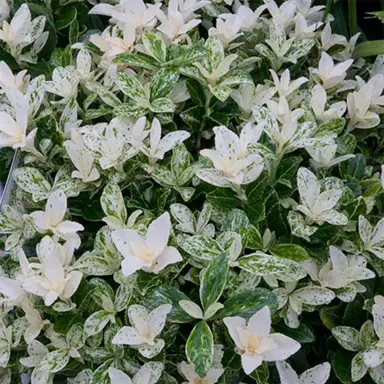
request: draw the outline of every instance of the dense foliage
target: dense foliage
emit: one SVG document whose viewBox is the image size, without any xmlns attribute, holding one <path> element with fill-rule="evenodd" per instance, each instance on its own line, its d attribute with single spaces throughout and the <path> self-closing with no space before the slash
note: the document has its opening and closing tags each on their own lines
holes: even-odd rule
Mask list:
<svg viewBox="0 0 384 384">
<path fill-rule="evenodd" d="M 31 380 L 32 384 L 62 383 L 83 384 L 175 384 L 228 384 L 251 383 L 265 384 L 384 383 L 384 251 L 384 129 L 384 56 L 356 55 L 359 33 L 349 38 L 332 32 L 333 17 L 324 6 L 312 6 L 311 0 L 249 2 L 196 0 L 173 0 L 151 3 L 137 0 L 103 3 L 68 0 L 19 3 L 0 0 L 0 163 L 9 165 L 14 152 L 21 153 L 21 165 L 11 173 L 16 185 L 9 202 L 2 207 L 0 224 L 5 254 L 0 260 L 0 384 Z"/>
</svg>

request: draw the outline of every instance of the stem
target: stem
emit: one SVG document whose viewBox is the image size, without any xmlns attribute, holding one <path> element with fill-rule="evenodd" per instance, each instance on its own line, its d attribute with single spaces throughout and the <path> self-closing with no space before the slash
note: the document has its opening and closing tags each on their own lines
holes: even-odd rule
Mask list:
<svg viewBox="0 0 384 384">
<path fill-rule="evenodd" d="M 349 23 L 350 33 L 350 37 L 354 36 L 357 32 L 357 7 L 356 0 L 348 0 L 348 13 Z"/>
</svg>

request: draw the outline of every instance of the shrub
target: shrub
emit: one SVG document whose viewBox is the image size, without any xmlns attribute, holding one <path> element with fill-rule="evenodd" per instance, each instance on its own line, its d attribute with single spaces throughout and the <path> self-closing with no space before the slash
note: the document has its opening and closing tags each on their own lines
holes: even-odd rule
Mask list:
<svg viewBox="0 0 384 384">
<path fill-rule="evenodd" d="M 9 148 L 21 154 L 21 165 L 11 173 L 16 185 L 0 216 L 0 232 L 6 235 L 0 275 L 1 312 L 0 325 L 0 383 L 17 383 L 25 373 L 32 383 L 153 384 L 325 383 L 384 382 L 384 303 L 382 281 L 384 273 L 384 179 L 383 160 L 384 64 L 383 55 L 374 60 L 353 56 L 359 33 L 349 39 L 331 32 L 332 17 L 323 6 L 311 6 L 311 0 L 288 0 L 279 5 L 270 0 L 258 5 L 202 0 L 145 3 L 141 0 L 122 0 L 117 4 L 77 1 L 10 3 L 0 0 L 0 66 L 0 148 L 7 148 L 1 158 L 9 164 Z"/>
</svg>

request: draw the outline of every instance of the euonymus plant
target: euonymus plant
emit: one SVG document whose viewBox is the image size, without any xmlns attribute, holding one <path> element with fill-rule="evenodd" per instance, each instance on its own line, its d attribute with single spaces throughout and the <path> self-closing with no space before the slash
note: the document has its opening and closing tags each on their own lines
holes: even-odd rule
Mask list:
<svg viewBox="0 0 384 384">
<path fill-rule="evenodd" d="M 229 384 L 250 383 L 265 384 L 384 383 L 384 168 L 384 94 L 384 57 L 362 59 L 352 55 L 360 34 L 349 38 L 331 32 L 335 21 L 324 6 L 313 5 L 310 0 L 264 1 L 179 0 L 159 1 L 125 0 L 105 2 L 74 0 L 16 1 L 0 0 L 0 133 L 1 163 L 4 169 L 13 153 L 21 154 L 21 164 L 11 174 L 15 184 L 9 204 L 3 206 L 0 216 L 3 256 L 0 260 L 0 383 L 67 384 Z"/>
</svg>

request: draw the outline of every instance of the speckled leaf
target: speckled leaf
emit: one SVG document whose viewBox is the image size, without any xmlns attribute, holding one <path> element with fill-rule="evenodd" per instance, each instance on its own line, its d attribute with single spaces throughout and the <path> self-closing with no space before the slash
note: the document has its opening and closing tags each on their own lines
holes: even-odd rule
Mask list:
<svg viewBox="0 0 384 384">
<path fill-rule="evenodd" d="M 149 31 L 145 31 L 142 36 L 142 41 L 148 53 L 158 61 L 161 63 L 164 63 L 166 59 L 166 55 L 167 51 L 166 49 L 166 45 L 162 38 L 159 35 Z"/>
<path fill-rule="evenodd" d="M 193 214 L 188 207 L 182 204 L 175 203 L 170 206 L 170 209 L 173 217 L 177 220 L 178 224 L 176 227 L 179 230 L 186 233 L 191 233 L 192 235 L 195 231 L 196 224 L 196 220 Z"/>
<path fill-rule="evenodd" d="M 291 211 L 288 214 L 287 219 L 293 235 L 304 239 L 308 241 L 310 241 L 310 236 L 311 236 L 317 231 L 317 227 L 313 226 L 306 225 L 303 217 L 299 212 Z"/>
<path fill-rule="evenodd" d="M 296 261 L 300 261 L 307 260 L 309 257 L 308 252 L 302 247 L 296 244 L 278 244 L 269 248 L 270 253 L 274 254 L 273 255 L 285 258 Z"/>
<path fill-rule="evenodd" d="M 87 275 L 92 276 L 101 276 L 112 275 L 115 271 L 103 257 L 94 255 L 91 253 L 86 253 L 82 256 L 74 263 L 73 268 Z"/>
<path fill-rule="evenodd" d="M 308 286 L 298 289 L 291 295 L 298 299 L 304 304 L 311 305 L 321 305 L 328 304 L 335 298 L 335 294 L 329 289 L 322 287 L 314 285 L 308 285 Z"/>
<path fill-rule="evenodd" d="M 255 119 L 259 124 L 263 124 L 264 130 L 267 134 L 272 140 L 276 140 L 276 138 L 280 136 L 280 134 L 277 120 L 276 119 L 272 114 L 269 109 L 265 107 L 260 107 L 258 106 L 253 108 L 253 115 Z"/>
<path fill-rule="evenodd" d="M 223 102 L 227 100 L 229 96 L 232 91 L 232 89 L 230 86 L 222 85 L 218 84 L 220 85 L 214 85 L 216 86 L 209 85 L 209 89 L 216 98 Z"/>
<path fill-rule="evenodd" d="M 76 349 L 79 349 L 83 347 L 85 343 L 86 338 L 83 330 L 83 326 L 80 324 L 74 324 L 69 330 L 66 335 L 66 343 L 72 347 Z"/>
<path fill-rule="evenodd" d="M 97 232 L 94 244 L 94 249 L 98 256 L 103 257 L 107 262 L 110 268 L 117 272 L 120 266 L 121 258 L 118 251 L 115 246 L 111 236 L 111 230 L 107 226 L 103 227 Z"/>
<path fill-rule="evenodd" d="M 179 78 L 179 72 L 174 69 L 170 68 L 163 68 L 157 72 L 155 76 L 152 81 L 150 90 L 151 100 L 154 100 L 167 97 L 173 90 Z"/>
<path fill-rule="evenodd" d="M 224 221 L 222 230 L 225 231 L 230 231 L 238 233 L 243 235 L 245 233 L 249 226 L 249 220 L 247 216 L 242 210 L 238 209 L 232 209 L 226 218 L 225 223 Z"/>
<path fill-rule="evenodd" d="M 177 182 L 175 177 L 172 172 L 163 166 L 157 165 L 151 175 L 154 180 L 159 184 L 166 187 L 173 187 L 177 185 Z"/>
<path fill-rule="evenodd" d="M 200 298 L 202 306 L 205 311 L 209 306 L 218 301 L 224 289 L 227 280 L 229 269 L 229 255 L 227 252 L 223 252 L 223 253 L 215 258 L 205 270 L 201 278 L 200 285 Z"/>
<path fill-rule="evenodd" d="M 149 56 L 139 53 L 124 53 L 126 54 L 121 54 L 116 57 L 112 62 L 126 64 L 127 66 L 137 68 L 141 68 L 154 71 L 158 70 L 160 66 L 158 62 L 153 58 Z"/>
<path fill-rule="evenodd" d="M 241 269 L 260 276 L 271 274 L 283 281 L 296 281 L 301 279 L 307 275 L 306 271 L 297 263 L 291 260 L 269 255 L 260 252 L 249 255 L 238 260 L 238 264 Z"/>
<path fill-rule="evenodd" d="M 344 118 L 340 117 L 340 118 L 335 119 L 325 122 L 320 125 L 319 126 L 316 131 L 316 136 L 328 136 L 331 134 L 340 134 L 344 128 L 346 123 L 346 121 Z"/>
<path fill-rule="evenodd" d="M 355 329 L 351 327 L 343 326 L 337 326 L 333 328 L 332 329 L 332 334 L 343 348 L 349 351 L 353 351 L 355 352 L 360 350 L 361 348 L 359 340 L 359 332 Z"/>
<path fill-rule="evenodd" d="M 306 55 L 307 55 L 312 48 L 315 44 L 315 40 L 311 39 L 299 39 L 294 41 L 292 45 L 289 53 L 286 58 L 290 61 L 294 63 L 296 63 L 297 59 Z"/>
<path fill-rule="evenodd" d="M 104 310 L 103 310 L 92 313 L 86 320 L 84 324 L 84 331 L 87 337 L 95 335 L 103 330 L 105 327 L 114 316 L 109 312 Z"/>
<path fill-rule="evenodd" d="M 26 192 L 31 194 L 34 201 L 36 202 L 44 200 L 48 198 L 51 188 L 50 184 L 48 182 L 44 177 L 41 172 L 34 168 L 28 167 L 25 167 L 14 170 L 13 175 L 14 180 L 20 188 Z"/>
<path fill-rule="evenodd" d="M 190 363 L 193 364 L 196 373 L 202 378 L 204 378 L 212 364 L 213 360 L 214 344 L 213 335 L 208 325 L 205 321 L 200 321 L 194 328 L 188 338 L 186 345 L 186 355 Z"/>
<path fill-rule="evenodd" d="M 212 73 L 224 59 L 225 55 L 224 53 L 224 49 L 223 45 L 221 41 L 218 37 L 214 37 L 212 36 L 207 39 L 204 45 L 205 50 L 206 54 L 206 59 L 208 66 L 207 65 L 208 72 Z"/>
<path fill-rule="evenodd" d="M 367 348 L 372 345 L 376 340 L 377 342 L 377 337 L 371 320 L 368 320 L 361 326 L 359 334 L 359 341 L 362 348 Z"/>
<path fill-rule="evenodd" d="M 176 176 L 177 179 L 179 179 L 185 170 L 189 167 L 190 163 L 191 156 L 190 154 L 183 143 L 180 143 L 174 147 L 172 151 L 171 166 L 172 173 Z"/>
<path fill-rule="evenodd" d="M 223 251 L 215 240 L 209 237 L 202 235 L 189 236 L 181 234 L 177 236 L 177 242 L 180 247 L 186 252 L 192 256 L 198 259 L 206 260 L 210 261 L 217 256 Z"/>
<path fill-rule="evenodd" d="M 220 87 L 233 87 L 242 84 L 254 84 L 250 75 L 244 71 L 238 70 L 231 70 L 231 71 L 221 78 L 220 79 Z"/>
<path fill-rule="evenodd" d="M 140 103 L 147 99 L 144 89 L 139 80 L 135 76 L 124 73 L 120 73 L 117 77 L 116 82 L 117 87 L 126 95 L 137 102 Z"/>
<path fill-rule="evenodd" d="M 200 61 L 203 56 L 204 56 L 205 52 L 205 50 L 202 44 L 198 42 L 187 48 L 177 57 L 170 61 L 165 64 L 167 65 L 171 65 L 175 67 L 184 66 L 189 65 L 197 61 Z"/>
<path fill-rule="evenodd" d="M 110 91 L 98 83 L 94 82 L 88 82 L 87 81 L 86 86 L 91 92 L 93 92 L 97 93 L 101 100 L 108 105 L 112 107 L 116 107 L 121 104 L 121 100 Z"/>
<path fill-rule="evenodd" d="M 172 113 L 174 112 L 176 107 L 174 103 L 168 98 L 162 97 L 164 98 L 159 98 L 151 102 L 150 106 L 149 107 L 152 112 L 157 113 Z"/>
<path fill-rule="evenodd" d="M 363 378 L 366 375 L 368 368 L 365 364 L 363 358 L 363 352 L 359 352 L 353 357 L 351 365 L 351 377 L 353 382 L 356 382 Z"/>
<path fill-rule="evenodd" d="M 134 286 L 134 282 L 132 279 L 132 284 L 127 283 L 125 284 L 120 285 L 117 290 L 115 296 L 115 308 L 117 312 L 123 311 L 123 310 L 127 309 L 132 296 Z"/>
<path fill-rule="evenodd" d="M 125 224 L 127 220 L 127 212 L 124 201 L 122 193 L 119 186 L 113 183 L 109 183 L 104 189 L 100 200 L 101 206 L 104 212 L 108 216 L 112 216 L 116 218 L 120 221 Z"/>
<path fill-rule="evenodd" d="M 61 371 L 67 364 L 69 361 L 69 355 L 67 350 L 63 349 L 59 349 L 49 353 L 44 357 L 39 366 L 41 371 L 49 371 L 53 373 Z"/>
</svg>

